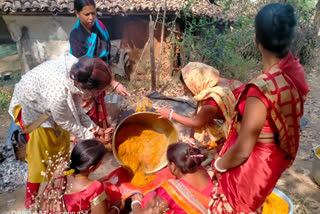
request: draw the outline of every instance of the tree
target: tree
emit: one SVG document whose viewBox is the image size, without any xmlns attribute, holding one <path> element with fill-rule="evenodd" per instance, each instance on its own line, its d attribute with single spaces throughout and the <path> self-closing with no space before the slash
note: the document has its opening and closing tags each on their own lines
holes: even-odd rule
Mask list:
<svg viewBox="0 0 320 214">
<path fill-rule="evenodd" d="M 318 36 L 320 36 L 320 0 L 318 0 L 317 5 L 316 3 L 316 8 L 315 21 L 316 26 L 317 24 L 318 30 Z"/>
</svg>

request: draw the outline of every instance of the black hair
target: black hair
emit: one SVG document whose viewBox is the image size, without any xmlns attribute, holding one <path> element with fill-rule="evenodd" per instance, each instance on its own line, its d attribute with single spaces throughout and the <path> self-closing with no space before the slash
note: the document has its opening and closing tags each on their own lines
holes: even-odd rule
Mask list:
<svg viewBox="0 0 320 214">
<path fill-rule="evenodd" d="M 92 6 L 96 7 L 94 0 L 74 0 L 74 10 L 78 11 L 76 12 L 82 12 L 80 11 L 84 8 L 82 7 L 88 6 Z"/>
<path fill-rule="evenodd" d="M 102 59 L 98 58 L 93 58 L 86 56 L 80 58 L 78 62 L 73 65 L 70 72 L 70 78 L 74 80 L 79 83 L 79 84 L 82 89 L 93 90 L 100 90 L 111 84 L 112 78 L 111 70 L 108 66 Z"/>
<path fill-rule="evenodd" d="M 78 142 L 73 149 L 71 153 L 70 162 L 68 167 L 66 170 L 74 169 L 75 170 L 75 174 L 85 171 L 89 169 L 89 167 L 97 165 L 102 159 L 106 152 L 107 151 L 105 147 L 100 141 L 93 139 L 88 139 L 90 140 L 86 140 Z"/>
<path fill-rule="evenodd" d="M 170 163 L 173 162 L 180 170 L 183 174 L 192 173 L 196 171 L 199 167 L 204 159 L 205 159 L 203 155 L 201 154 L 200 150 L 196 148 L 192 148 L 189 144 L 185 143 L 178 142 L 178 143 L 171 144 L 168 146 L 167 153 L 167 158 Z"/>
<path fill-rule="evenodd" d="M 256 42 L 261 43 L 264 48 L 278 55 L 276 57 L 282 58 L 287 55 L 291 43 L 294 37 L 295 33 L 295 29 L 297 22 L 292 5 L 286 4 L 273 3 L 265 6 L 260 10 L 256 16 L 255 20 Z"/>
</svg>

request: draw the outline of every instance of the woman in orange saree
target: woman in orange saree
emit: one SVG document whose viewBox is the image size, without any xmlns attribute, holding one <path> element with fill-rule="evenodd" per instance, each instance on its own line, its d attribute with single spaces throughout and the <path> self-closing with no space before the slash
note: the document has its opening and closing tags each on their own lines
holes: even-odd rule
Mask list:
<svg viewBox="0 0 320 214">
<path fill-rule="evenodd" d="M 299 144 L 300 120 L 303 115 L 303 107 L 309 88 L 306 82 L 303 67 L 299 64 L 299 59 L 294 57 L 289 49 L 295 30 L 296 20 L 292 6 L 280 4 L 269 4 L 262 8 L 257 15 L 255 21 L 255 28 L 256 32 L 255 39 L 262 56 L 263 68 L 263 74 L 259 76 L 247 84 L 238 101 L 233 125 L 229 136 L 217 159 L 213 163 L 213 170 L 221 175 L 215 187 L 212 195 L 211 212 L 220 214 L 255 213 L 261 213 L 263 203 L 266 197 L 271 193 L 284 170 L 290 166 L 296 157 Z"/>
<path fill-rule="evenodd" d="M 133 194 L 131 206 L 134 214 L 137 213 L 176 213 L 180 214 L 191 213 L 198 213 L 202 214 L 206 213 L 209 207 L 210 197 L 213 187 L 210 177 L 204 167 L 201 167 L 201 163 L 204 159 L 204 157 L 197 148 L 192 148 L 189 144 L 183 143 L 170 144 L 167 151 L 168 166 L 172 174 L 178 178 L 176 179 L 172 179 L 164 183 L 153 191 L 147 194 L 142 200 L 142 194 Z"/>
</svg>

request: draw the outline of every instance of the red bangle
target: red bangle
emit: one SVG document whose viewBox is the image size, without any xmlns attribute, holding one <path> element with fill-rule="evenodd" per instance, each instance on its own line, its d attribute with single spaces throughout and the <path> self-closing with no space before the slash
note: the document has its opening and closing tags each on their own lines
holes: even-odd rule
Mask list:
<svg viewBox="0 0 320 214">
<path fill-rule="evenodd" d="M 114 87 L 115 90 L 120 84 L 121 83 L 117 82 Z"/>
<path fill-rule="evenodd" d="M 187 143 L 192 147 L 194 147 L 196 143 L 191 140 L 190 138 L 187 138 Z"/>
</svg>

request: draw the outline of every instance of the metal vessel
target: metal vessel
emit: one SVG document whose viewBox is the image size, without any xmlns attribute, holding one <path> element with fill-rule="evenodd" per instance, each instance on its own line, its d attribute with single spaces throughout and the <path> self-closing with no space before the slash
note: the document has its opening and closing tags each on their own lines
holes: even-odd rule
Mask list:
<svg viewBox="0 0 320 214">
<path fill-rule="evenodd" d="M 293 204 L 290 198 L 284 193 L 278 189 L 276 188 L 274 188 L 273 193 L 274 193 L 278 196 L 282 198 L 288 205 L 289 206 L 289 210 L 288 214 L 293 214 L 294 212 L 293 213 L 294 209 Z"/>
<path fill-rule="evenodd" d="M 178 133 L 174 125 L 170 120 L 166 119 L 159 119 L 155 113 L 151 112 L 140 112 L 132 114 L 119 123 L 117 127 L 114 132 L 112 140 L 113 144 L 113 152 L 114 156 L 120 165 L 124 165 L 118 155 L 118 148 L 121 143 L 118 139 L 118 132 L 127 125 L 129 124 L 142 125 L 146 127 L 146 129 L 150 129 L 159 133 L 163 133 L 167 138 L 167 142 L 166 149 L 169 144 L 178 142 Z M 166 151 L 162 156 L 158 165 L 153 169 L 149 171 L 145 171 L 145 173 L 152 173 L 157 171 L 161 169 L 167 165 Z"/>
<path fill-rule="evenodd" d="M 320 156 L 319 158 L 320 154 L 320 145 L 319 145 L 312 149 L 313 154 L 312 165 L 311 174 L 313 178 L 318 185 L 320 185 Z"/>
</svg>

